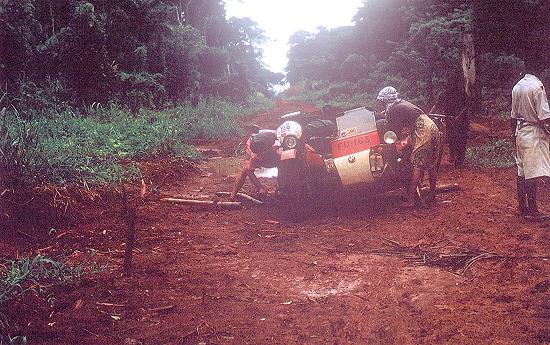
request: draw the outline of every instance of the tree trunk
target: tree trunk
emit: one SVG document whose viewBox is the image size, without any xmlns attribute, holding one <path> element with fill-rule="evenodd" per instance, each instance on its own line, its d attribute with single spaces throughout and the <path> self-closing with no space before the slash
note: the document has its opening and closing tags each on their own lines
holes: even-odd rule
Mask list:
<svg viewBox="0 0 550 345">
<path fill-rule="evenodd" d="M 476 52 L 474 46 L 474 36 L 470 33 L 464 34 L 464 43 L 462 55 L 462 67 L 464 76 L 465 84 L 464 86 L 467 97 L 467 103 L 470 113 L 478 111 L 481 109 L 481 90 L 476 74 Z"/>
</svg>

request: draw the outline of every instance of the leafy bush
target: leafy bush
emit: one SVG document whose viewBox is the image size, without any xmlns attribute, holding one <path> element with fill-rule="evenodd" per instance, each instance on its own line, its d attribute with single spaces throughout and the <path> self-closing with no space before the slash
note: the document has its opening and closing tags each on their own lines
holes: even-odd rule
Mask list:
<svg viewBox="0 0 550 345">
<path fill-rule="evenodd" d="M 135 73 L 119 72 L 116 76 L 119 84 L 116 87 L 118 91 L 117 98 L 135 112 L 139 110 L 142 107 L 153 107 L 156 100 L 160 99 L 165 92 L 165 87 L 161 84 L 162 76 L 160 73 L 154 74 L 143 72 Z"/>
<path fill-rule="evenodd" d="M 351 54 L 344 60 L 340 66 L 340 75 L 341 79 L 351 81 L 355 81 L 360 79 L 367 74 L 367 69 L 368 63 L 366 59 L 362 55 L 356 54 Z"/>
<path fill-rule="evenodd" d="M 511 90 L 515 83 L 521 78 L 524 67 L 524 62 L 519 58 L 513 55 L 498 55 L 491 53 L 480 56 L 480 70 L 484 72 L 480 74 L 482 79 L 481 80 L 482 85 L 486 87 L 507 89 Z"/>
<path fill-rule="evenodd" d="M 68 102 L 70 90 L 60 79 L 45 78 L 47 79 L 40 84 L 25 79 L 21 80 L 17 83 L 18 90 L 17 91 L 18 97 L 11 100 L 12 109 L 19 109 L 21 117 L 26 119 L 30 119 L 49 116 L 53 113 L 60 113 L 72 110 L 71 102 Z"/>
<path fill-rule="evenodd" d="M 475 147 L 468 148 L 466 152 L 466 161 L 470 164 L 474 166 L 488 168 L 509 168 L 515 165 L 514 148 L 508 139 L 501 139 L 497 140 L 494 140 L 486 144 Z"/>
<path fill-rule="evenodd" d="M 252 95 L 251 95 L 245 104 L 244 109 L 244 113 L 252 113 L 263 112 L 267 111 L 272 110 L 273 106 L 273 101 L 260 92 L 256 92 Z"/>
<path fill-rule="evenodd" d="M 0 187 L 2 190 L 16 187 L 25 179 L 24 175 L 32 171 L 33 160 L 33 156 L 31 152 L 33 141 L 30 129 L 25 122 L 17 118 L 12 118 L 7 115 L 5 108 L 0 111 Z"/>
<path fill-rule="evenodd" d="M 355 81 L 336 82 L 322 81 L 310 81 L 298 83 L 283 93 L 283 97 L 293 100 L 299 100 L 314 104 L 319 107 L 327 105 L 342 109 L 348 109 L 360 106 L 366 106 L 372 109 L 377 108 L 376 99 L 376 95 L 383 86 L 391 85 L 403 91 L 403 96 L 414 103 L 424 104 L 426 98 L 415 97 L 411 98 L 407 98 L 408 94 L 412 94 L 411 90 L 406 88 L 399 88 L 405 82 L 397 77 L 379 80 L 373 79 L 362 79 Z M 376 77 L 376 72 L 370 75 Z"/>
</svg>

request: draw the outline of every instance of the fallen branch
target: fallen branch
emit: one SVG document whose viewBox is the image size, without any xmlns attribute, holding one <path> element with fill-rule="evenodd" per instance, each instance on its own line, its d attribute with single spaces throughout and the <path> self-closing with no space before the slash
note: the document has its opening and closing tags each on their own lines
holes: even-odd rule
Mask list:
<svg viewBox="0 0 550 345">
<path fill-rule="evenodd" d="M 125 307 L 125 305 L 112 303 L 102 302 L 96 302 L 97 305 L 105 306 L 118 307 Z"/>
<path fill-rule="evenodd" d="M 81 329 L 83 330 L 87 333 L 96 337 L 99 337 L 99 335 L 93 332 L 88 330 L 89 329 L 83 328 Z"/>
<path fill-rule="evenodd" d="M 175 305 L 170 305 L 168 306 L 153 308 L 148 309 L 149 312 L 156 312 L 167 311 L 175 308 Z"/>
<path fill-rule="evenodd" d="M 236 196 L 242 201 L 247 201 L 252 203 L 256 205 L 262 205 L 265 203 L 252 197 L 246 194 L 242 193 L 237 193 Z M 229 196 L 232 194 L 229 192 L 216 192 L 215 195 L 218 196 Z"/>
<path fill-rule="evenodd" d="M 462 269 L 459 273 L 462 275 L 467 270 L 477 261 L 483 259 L 485 259 L 495 257 L 501 257 L 495 254 L 491 253 L 486 252 L 488 253 L 483 253 L 475 257 L 470 259 Z"/>
<path fill-rule="evenodd" d="M 451 184 L 447 184 L 437 185 L 436 188 L 436 193 L 439 194 L 444 193 L 457 191 L 461 191 L 463 190 L 461 186 L 455 183 Z M 429 192 L 429 187 L 425 187 L 421 188 L 421 193 L 425 193 Z"/>
<path fill-rule="evenodd" d="M 241 202 L 222 202 L 208 201 L 188 199 L 164 198 L 159 200 L 162 202 L 180 204 L 187 205 L 204 206 L 213 207 L 217 207 L 229 209 L 237 209 L 241 207 Z"/>
<path fill-rule="evenodd" d="M 417 265 L 437 267 L 444 269 L 454 274 L 463 275 L 469 269 L 479 260 L 495 258 L 500 259 L 506 258 L 501 255 L 493 253 L 466 249 L 453 246 L 452 247 L 435 245 L 418 245 L 410 247 L 403 245 L 396 241 L 383 237 L 383 241 L 392 249 L 379 251 L 375 252 L 380 255 L 388 255 L 401 257 L 413 265 Z"/>
</svg>

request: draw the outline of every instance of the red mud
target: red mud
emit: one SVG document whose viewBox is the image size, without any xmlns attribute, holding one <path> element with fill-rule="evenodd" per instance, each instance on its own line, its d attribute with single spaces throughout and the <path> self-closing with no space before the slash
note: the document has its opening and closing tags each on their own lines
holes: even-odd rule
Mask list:
<svg viewBox="0 0 550 345">
<path fill-rule="evenodd" d="M 352 201 L 336 213 L 325 212 L 299 224 L 279 223 L 279 210 L 274 207 L 249 207 L 242 210 L 207 210 L 148 201 L 138 208 L 137 239 L 132 277 L 121 277 L 125 227 L 118 200 L 106 201 L 102 207 L 84 211 L 86 221 L 76 226 L 59 227 L 51 240 L 20 249 L 5 241 L 1 245 L 5 256 L 14 257 L 17 250 L 30 252 L 45 247 L 42 252 L 50 256 L 67 255 L 71 262 L 108 263 L 108 269 L 74 283 L 47 290 L 56 299 L 49 302 L 30 295 L 22 301 L 13 301 L 5 312 L 31 344 L 544 344 L 550 343 L 550 305 L 549 226 L 521 221 L 515 214 L 514 169 L 453 169 L 444 161 L 440 178 L 442 183 L 459 183 L 465 191 L 439 195 L 435 206 L 415 211 L 404 210 L 394 198 Z M 165 195 L 210 195 L 217 191 L 229 191 L 235 178 L 208 174 L 208 163 L 201 164 L 202 172 L 171 176 L 157 161 L 146 168 L 155 184 L 165 178 L 161 191 Z M 411 260 L 401 249 L 416 246 L 452 255 L 469 250 L 496 254 L 475 261 L 463 272 L 457 267 L 448 269 Z M 279 115 L 295 110 L 302 105 L 285 103 L 260 117 L 249 119 L 265 127 L 273 125 Z M 540 189 L 541 204 L 550 212 L 550 192 Z M 218 146 L 225 153 L 231 152 L 233 147 L 226 143 Z"/>
</svg>

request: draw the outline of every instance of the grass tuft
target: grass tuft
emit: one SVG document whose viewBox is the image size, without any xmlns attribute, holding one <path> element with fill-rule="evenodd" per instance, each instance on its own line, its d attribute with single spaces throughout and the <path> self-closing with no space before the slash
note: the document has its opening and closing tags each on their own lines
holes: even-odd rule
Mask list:
<svg viewBox="0 0 550 345">
<path fill-rule="evenodd" d="M 70 282 L 81 277 L 89 272 L 96 272 L 96 268 L 86 271 L 83 266 L 79 266 L 73 267 L 42 255 L 38 255 L 33 258 L 26 257 L 15 260 L 9 260 L 4 262 L 0 267 L 0 308 L 9 300 L 13 298 L 22 296 L 27 292 L 43 292 L 43 282 L 53 283 L 51 282 L 63 283 Z"/>
</svg>

